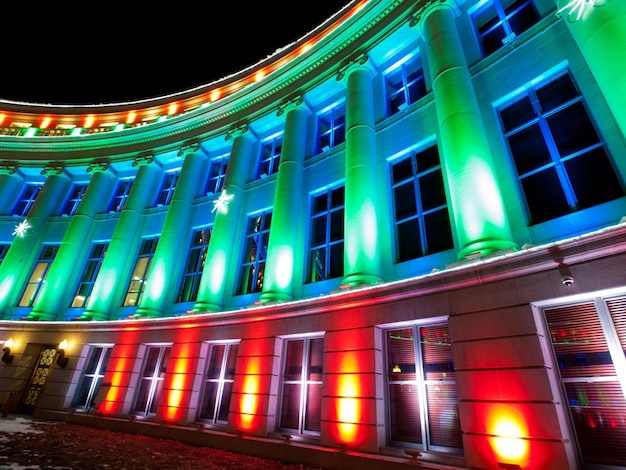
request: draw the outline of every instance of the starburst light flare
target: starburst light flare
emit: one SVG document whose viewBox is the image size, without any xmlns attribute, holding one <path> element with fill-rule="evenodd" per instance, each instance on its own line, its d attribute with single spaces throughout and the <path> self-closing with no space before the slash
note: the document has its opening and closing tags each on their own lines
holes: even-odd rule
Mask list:
<svg viewBox="0 0 626 470">
<path fill-rule="evenodd" d="M 26 218 L 25 220 L 16 226 L 15 225 L 15 229 L 12 234 L 12 235 L 22 237 L 24 237 L 26 231 L 31 227 Z"/>
<path fill-rule="evenodd" d="M 211 212 L 215 212 L 217 210 L 222 211 L 220 212 L 227 213 L 227 206 L 230 201 L 234 198 L 234 195 L 228 195 L 225 190 L 220 193 L 220 195 L 217 200 L 213 201 L 214 206 Z"/>
<path fill-rule="evenodd" d="M 557 15 L 561 13 L 565 10 L 569 8 L 568 16 L 575 14 L 576 10 L 579 10 L 575 20 L 579 20 L 582 16 L 585 7 L 594 7 L 596 4 L 596 0 L 572 0 L 557 11 Z"/>
</svg>

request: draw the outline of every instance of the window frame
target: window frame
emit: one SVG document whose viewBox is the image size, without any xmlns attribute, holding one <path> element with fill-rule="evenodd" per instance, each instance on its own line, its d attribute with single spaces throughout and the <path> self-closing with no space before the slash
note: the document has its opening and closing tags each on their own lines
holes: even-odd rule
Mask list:
<svg viewBox="0 0 626 470">
<path fill-rule="evenodd" d="M 21 193 L 19 198 L 14 205 L 11 214 L 23 217 L 27 217 L 30 210 L 36 201 L 37 196 L 40 194 L 43 188 L 43 183 L 26 183 Z"/>
<path fill-rule="evenodd" d="M 135 307 L 139 306 L 144 291 L 147 278 L 160 237 L 149 237 L 143 238 L 128 285 L 122 306 L 125 307 Z M 146 260 L 145 264 L 141 266 L 142 260 Z M 136 285 L 136 289 L 132 288 Z M 134 298 L 134 302 L 130 301 Z"/>
<path fill-rule="evenodd" d="M 281 132 L 262 141 L 259 150 L 259 157 L 255 179 L 264 178 L 272 175 L 278 172 L 278 167 L 279 167 L 282 155 L 282 149 L 284 137 L 283 133 Z M 266 155 L 266 150 L 268 151 Z"/>
<path fill-rule="evenodd" d="M 141 374 L 138 378 L 136 393 L 133 408 L 133 413 L 143 416 L 156 416 L 158 406 L 162 397 L 168 363 L 170 359 L 172 350 L 172 343 L 164 344 L 144 344 L 145 348 L 142 361 Z M 148 373 L 149 362 L 152 351 L 155 351 L 157 355 L 154 362 L 154 370 Z"/>
<path fill-rule="evenodd" d="M 185 269 L 181 278 L 180 287 L 176 303 L 180 303 L 196 301 L 200 283 L 204 269 L 204 265 L 212 233 L 213 226 L 207 226 L 194 230 L 193 232 L 187 254 Z M 196 252 L 200 252 L 196 258 Z"/>
<path fill-rule="evenodd" d="M 246 233 L 244 237 L 243 251 L 240 262 L 236 295 L 242 295 L 262 292 L 263 284 L 263 280 L 271 227 L 272 210 L 270 209 L 248 216 L 246 226 Z M 259 227 L 258 231 L 255 227 Z"/>
<path fill-rule="evenodd" d="M 93 242 L 80 279 L 77 285 L 76 291 L 70 302 L 70 308 L 75 307 L 86 307 L 87 305 L 101 267 L 108 249 L 109 241 Z M 77 300 L 78 297 L 83 297 L 82 300 Z M 85 290 L 81 293 L 81 289 Z"/>
<path fill-rule="evenodd" d="M 316 144 L 319 152 L 323 152 L 333 148 L 345 142 L 346 122 L 346 105 L 343 100 L 326 108 L 318 113 L 316 121 L 317 125 L 316 140 Z"/>
<path fill-rule="evenodd" d="M 209 349 L 206 355 L 206 365 L 203 377 L 203 382 L 202 393 L 199 399 L 198 421 L 219 425 L 224 425 L 228 423 L 230 402 L 232 397 L 235 378 L 236 366 L 240 341 L 238 340 L 228 341 L 211 342 L 207 345 Z M 209 377 L 211 370 L 212 359 L 214 354 L 220 346 L 224 348 L 222 354 L 217 377 Z M 214 400 L 211 400 L 208 395 L 211 384 L 216 384 L 216 388 Z M 225 389 L 230 385 L 230 391 Z M 232 363 L 232 370 L 228 367 Z M 224 419 L 224 411 L 227 417 Z"/>
<path fill-rule="evenodd" d="M 19 307 L 33 307 L 40 293 L 52 265 L 60 248 L 61 244 L 44 244 L 41 249 L 37 262 L 33 268 L 18 304 Z"/>
<path fill-rule="evenodd" d="M 396 114 L 415 103 L 428 94 L 425 75 L 421 60 L 421 54 L 415 54 L 406 57 L 387 70 L 384 74 L 384 83 L 386 108 L 388 117 Z M 397 105 L 393 103 L 395 97 L 402 97 L 403 102 Z"/>
<path fill-rule="evenodd" d="M 82 376 L 78 385 L 76 391 L 72 406 L 78 409 L 82 409 L 87 411 L 94 405 L 93 401 L 95 398 L 99 388 L 103 381 L 107 364 L 113 348 L 113 344 L 90 344 L 85 347 L 88 348 L 87 359 L 82 372 Z M 86 370 L 93 364 L 93 370 Z"/>
<path fill-rule="evenodd" d="M 307 283 L 321 282 L 343 276 L 344 268 L 345 233 L 345 184 L 341 183 L 317 192 L 310 195 L 309 212 L 309 225 L 307 259 Z M 321 218 L 325 218 L 325 236 L 323 242 L 315 243 L 315 223 Z M 315 268 L 319 265 L 316 261 L 319 257 L 313 252 L 319 252 L 320 248 L 324 250 L 323 269 L 323 276 Z M 340 268 L 334 269 L 332 251 L 340 246 L 341 255 L 338 260 Z M 326 197 L 326 210 L 315 210 L 316 200 L 325 195 Z M 340 189 L 342 194 L 342 202 L 334 206 L 333 197 Z M 338 229 L 342 232 L 340 237 L 333 237 L 334 230 Z M 341 220 L 337 221 L 335 213 L 343 212 Z M 341 271 L 334 276 L 333 271 Z M 340 226 L 334 226 L 334 222 Z"/>
<path fill-rule="evenodd" d="M 118 181 L 115 191 L 111 199 L 107 208 L 107 212 L 112 213 L 119 213 L 122 211 L 127 200 L 134 182 L 134 179 L 123 179 Z"/>
<path fill-rule="evenodd" d="M 59 215 L 64 216 L 73 216 L 76 212 L 83 198 L 88 186 L 88 183 L 74 183 L 71 189 L 69 194 L 59 212 Z"/>
<path fill-rule="evenodd" d="M 311 429 L 307 429 L 308 410 L 311 397 L 309 386 L 317 386 L 320 388 L 319 399 L 319 408 L 321 411 L 322 400 L 322 393 L 324 377 L 323 365 L 324 349 L 324 337 L 323 333 L 317 333 L 304 336 L 284 337 L 280 386 L 279 403 L 277 410 L 278 414 L 277 419 L 277 430 L 293 433 L 304 436 L 320 436 L 320 430 Z M 286 389 L 285 385 L 294 385 L 299 386 L 297 428 L 291 427 L 284 425 L 284 411 L 288 404 L 285 398 Z M 300 364 L 300 373 L 298 379 L 287 379 L 288 355 L 289 345 L 299 341 L 303 341 L 302 354 Z M 314 373 L 320 376 L 320 380 L 312 380 L 308 378 L 311 374 L 311 341 L 321 341 L 321 352 L 320 371 Z M 321 412 L 318 425 L 321 425 Z"/>
</svg>

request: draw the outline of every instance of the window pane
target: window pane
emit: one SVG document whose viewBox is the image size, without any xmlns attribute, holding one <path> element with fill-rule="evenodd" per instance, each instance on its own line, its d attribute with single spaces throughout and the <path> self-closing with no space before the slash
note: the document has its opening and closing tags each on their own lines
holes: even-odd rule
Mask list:
<svg viewBox="0 0 626 470">
<path fill-rule="evenodd" d="M 545 141 L 539 125 L 535 124 L 509 137 L 509 143 L 516 167 L 517 171 L 520 176 L 545 165 L 552 163 L 552 158 Z"/>
<path fill-rule="evenodd" d="M 531 217 L 532 223 L 537 223 L 552 219 L 566 214 L 570 212 L 570 208 L 554 168 L 549 169 L 523 179 L 522 184 L 526 198 Z"/>
</svg>

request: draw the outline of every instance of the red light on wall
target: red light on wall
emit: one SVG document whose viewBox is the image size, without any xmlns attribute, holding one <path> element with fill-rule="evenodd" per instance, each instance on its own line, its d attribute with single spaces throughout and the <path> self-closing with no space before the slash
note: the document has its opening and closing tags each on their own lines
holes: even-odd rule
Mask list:
<svg viewBox="0 0 626 470">
<path fill-rule="evenodd" d="M 2 113 L 0 113 L 0 125 L 3 125 L 5 118 L 6 120 L 6 115 Z"/>
<path fill-rule="evenodd" d="M 530 447 L 529 441 L 525 439 L 527 432 L 527 426 L 524 417 L 516 410 L 505 407 L 496 407 L 488 417 L 489 431 L 492 436 L 489 440 L 498 460 L 498 464 L 519 465 L 523 468 L 528 463 Z"/>
<path fill-rule="evenodd" d="M 257 358 L 252 358 L 248 364 L 244 373 L 245 375 L 242 390 L 242 395 L 239 401 L 239 422 L 237 426 L 241 431 L 250 432 L 254 431 L 259 427 L 258 408 L 259 404 L 260 380 L 258 375 L 260 368 Z"/>
</svg>

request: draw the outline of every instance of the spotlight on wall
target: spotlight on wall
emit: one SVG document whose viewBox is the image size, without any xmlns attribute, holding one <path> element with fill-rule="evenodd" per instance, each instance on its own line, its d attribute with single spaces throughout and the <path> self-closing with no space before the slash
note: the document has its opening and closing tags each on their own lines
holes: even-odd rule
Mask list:
<svg viewBox="0 0 626 470">
<path fill-rule="evenodd" d="M 569 287 L 574 283 L 574 278 L 570 275 L 564 275 L 561 277 L 561 281 L 564 286 Z"/>
<path fill-rule="evenodd" d="M 2 362 L 6 364 L 11 364 L 14 358 L 14 355 L 10 354 L 11 350 L 9 349 L 13 346 L 13 342 L 12 338 L 9 338 L 4 344 L 4 348 L 1 350 L 3 351 Z"/>
<path fill-rule="evenodd" d="M 67 348 L 68 344 L 66 340 L 65 339 L 59 344 L 57 352 L 58 355 L 56 363 L 61 367 L 64 368 L 68 365 L 69 359 L 70 358 L 65 357 L 65 349 Z"/>
</svg>

